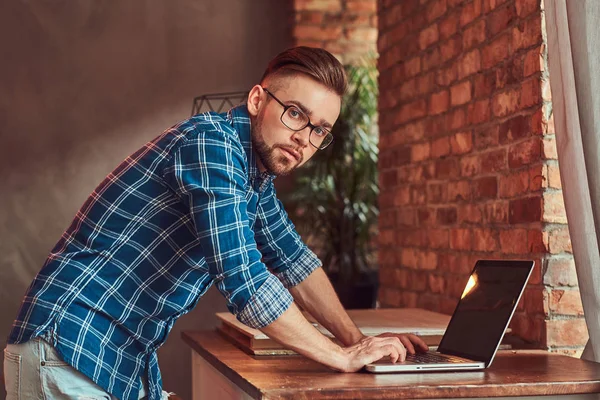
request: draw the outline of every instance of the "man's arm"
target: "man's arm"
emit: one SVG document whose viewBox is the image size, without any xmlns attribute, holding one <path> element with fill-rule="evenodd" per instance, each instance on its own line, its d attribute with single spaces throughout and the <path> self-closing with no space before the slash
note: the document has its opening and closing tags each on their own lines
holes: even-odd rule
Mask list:
<svg viewBox="0 0 600 400">
<path fill-rule="evenodd" d="M 350 318 L 343 307 L 328 278 L 322 268 L 318 268 L 302 282 L 296 286 L 290 288 L 290 292 L 298 304 L 316 318 L 317 321 L 327 329 L 339 340 L 346 346 L 352 345 L 358 342 L 365 337 Z"/>
<path fill-rule="evenodd" d="M 289 289 L 295 301 L 316 318 L 318 322 L 330 331 L 339 340 L 346 346 L 350 346 L 364 341 L 368 338 L 363 335 L 351 319 L 341 304 L 328 278 L 322 268 L 318 268 L 301 283 Z M 405 335 L 386 333 L 377 337 L 396 337 L 405 346 L 409 353 L 414 354 L 415 350 L 422 351 L 429 349 L 423 340 L 414 335 Z M 401 356 L 401 361 L 405 358 Z"/>
<path fill-rule="evenodd" d="M 340 347 L 323 335 L 306 320 L 295 304 L 292 304 L 279 318 L 269 325 L 260 329 L 271 338 L 283 344 L 287 347 L 305 356 L 336 370 L 344 372 L 354 372 L 360 369 L 365 365 L 387 356 L 394 362 L 405 359 L 406 351 L 397 337 L 367 337 L 352 346 L 346 347 Z"/>
</svg>

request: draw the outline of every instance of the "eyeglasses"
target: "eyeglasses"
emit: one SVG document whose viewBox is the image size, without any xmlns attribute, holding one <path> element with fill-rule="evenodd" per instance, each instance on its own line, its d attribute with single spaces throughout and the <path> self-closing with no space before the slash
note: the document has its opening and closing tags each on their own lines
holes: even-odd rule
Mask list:
<svg viewBox="0 0 600 400">
<path fill-rule="evenodd" d="M 333 140 L 333 135 L 329 130 L 321 126 L 316 126 L 311 123 L 309 117 L 295 105 L 286 105 L 276 97 L 267 89 L 263 87 L 263 90 L 281 105 L 284 109 L 280 119 L 283 124 L 288 128 L 294 131 L 300 131 L 306 128 L 307 126 L 311 128 L 309 135 L 309 141 L 312 146 L 320 150 L 322 150 L 329 146 Z"/>
</svg>

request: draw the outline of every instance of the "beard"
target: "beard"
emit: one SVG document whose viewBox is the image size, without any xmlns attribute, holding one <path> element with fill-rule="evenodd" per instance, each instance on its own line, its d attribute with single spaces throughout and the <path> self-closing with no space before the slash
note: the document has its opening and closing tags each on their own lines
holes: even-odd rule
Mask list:
<svg viewBox="0 0 600 400">
<path fill-rule="evenodd" d="M 292 161 L 284 155 L 275 151 L 279 148 L 293 148 L 292 146 L 280 144 L 275 144 L 271 146 L 267 145 L 262 136 L 262 114 L 259 114 L 255 120 L 251 124 L 251 137 L 253 149 L 257 155 L 261 163 L 266 169 L 270 173 L 277 176 L 282 176 L 287 175 L 300 165 L 303 157 L 300 151 L 300 159 L 296 162 Z"/>
</svg>

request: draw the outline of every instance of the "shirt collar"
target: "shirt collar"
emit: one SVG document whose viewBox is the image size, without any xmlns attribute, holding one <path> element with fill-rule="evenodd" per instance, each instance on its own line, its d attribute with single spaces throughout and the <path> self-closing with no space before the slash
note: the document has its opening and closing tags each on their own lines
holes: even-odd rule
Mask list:
<svg viewBox="0 0 600 400">
<path fill-rule="evenodd" d="M 251 133 L 251 121 L 247 107 L 247 105 L 243 104 L 229 110 L 226 117 L 229 123 L 231 124 L 238 134 L 241 142 L 246 152 L 248 163 L 248 177 L 253 186 L 258 187 L 265 187 L 267 183 L 275 179 L 276 175 L 272 174 L 267 171 L 261 173 L 258 167 L 257 160 L 257 156 L 252 146 Z"/>
</svg>

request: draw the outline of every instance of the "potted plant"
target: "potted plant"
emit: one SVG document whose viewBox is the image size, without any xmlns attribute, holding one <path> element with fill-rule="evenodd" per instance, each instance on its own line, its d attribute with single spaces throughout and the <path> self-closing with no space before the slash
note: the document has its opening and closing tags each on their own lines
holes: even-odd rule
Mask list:
<svg viewBox="0 0 600 400">
<path fill-rule="evenodd" d="M 291 217 L 303 238 L 320 256 L 324 264 L 324 268 L 331 280 L 345 308 L 369 308 L 375 305 L 377 289 L 377 270 L 374 243 L 377 226 L 378 210 L 377 204 L 379 191 L 377 166 L 378 152 L 377 101 L 378 96 L 377 71 L 374 61 L 370 60 L 358 65 L 346 67 L 349 86 L 343 101 L 339 118 L 332 130 L 334 141 L 329 147 L 315 155 L 306 166 L 294 174 L 291 190 L 282 197 Z"/>
</svg>

